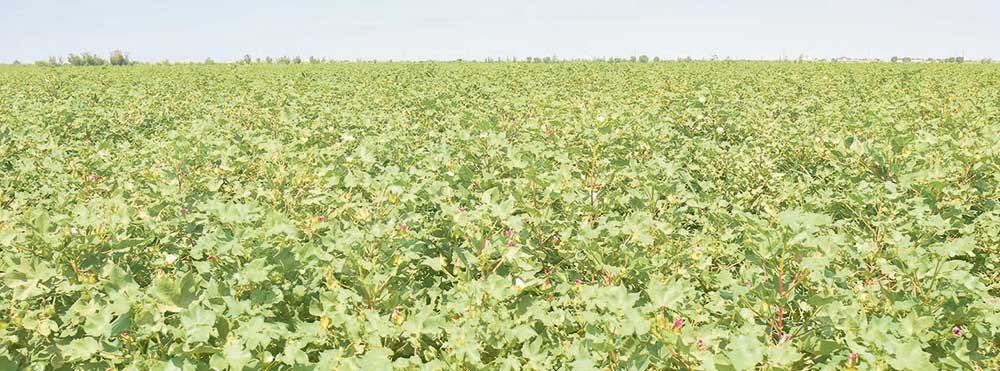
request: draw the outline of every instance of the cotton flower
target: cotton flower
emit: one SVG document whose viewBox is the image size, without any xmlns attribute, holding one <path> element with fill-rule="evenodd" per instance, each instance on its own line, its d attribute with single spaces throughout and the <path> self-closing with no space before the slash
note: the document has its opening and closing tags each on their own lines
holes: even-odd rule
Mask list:
<svg viewBox="0 0 1000 371">
<path fill-rule="evenodd" d="M 718 134 L 722 134 L 724 133 L 724 129 L 722 127 L 718 127 L 717 126 L 716 131 Z"/>
<path fill-rule="evenodd" d="M 683 319 L 679 318 L 677 318 L 673 323 L 673 328 L 676 329 L 680 329 L 683 327 L 684 323 Z"/>
<path fill-rule="evenodd" d="M 526 284 L 520 278 L 516 278 L 514 283 L 514 287 L 519 290 L 523 290 L 526 286 Z"/>
<path fill-rule="evenodd" d="M 166 264 L 172 264 L 178 260 L 178 256 L 174 254 L 166 254 L 164 257 L 164 262 L 165 260 Z"/>
<path fill-rule="evenodd" d="M 354 141 L 355 139 L 355 137 L 349 134 L 345 134 L 341 137 L 343 141 L 348 141 L 346 142 Z"/>
<path fill-rule="evenodd" d="M 952 333 L 957 337 L 962 337 L 963 335 L 963 330 L 958 326 L 954 326 L 952 330 Z"/>
<path fill-rule="evenodd" d="M 602 123 L 606 121 L 606 120 L 605 116 L 601 115 L 600 115 L 596 117 L 596 119 L 597 121 Z"/>
<path fill-rule="evenodd" d="M 848 365 L 851 366 L 855 365 L 857 362 L 858 356 L 856 353 L 852 352 L 849 354 L 848 361 Z"/>
<path fill-rule="evenodd" d="M 707 100 L 707 98 L 703 96 L 700 96 L 698 99 L 699 103 L 700 103 L 704 104 Z"/>
</svg>

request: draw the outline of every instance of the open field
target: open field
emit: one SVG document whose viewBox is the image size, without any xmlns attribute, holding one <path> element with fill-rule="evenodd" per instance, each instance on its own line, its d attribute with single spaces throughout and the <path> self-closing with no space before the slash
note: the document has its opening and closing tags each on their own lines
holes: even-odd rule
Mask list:
<svg viewBox="0 0 1000 371">
<path fill-rule="evenodd" d="M 0 369 L 261 369 L 276 370 L 499 369 L 504 370 L 817 369 L 1000 369 L 1000 65 L 671 62 L 638 64 L 565 63 L 545 64 L 422 63 L 88 67 L 0 67 Z"/>
</svg>

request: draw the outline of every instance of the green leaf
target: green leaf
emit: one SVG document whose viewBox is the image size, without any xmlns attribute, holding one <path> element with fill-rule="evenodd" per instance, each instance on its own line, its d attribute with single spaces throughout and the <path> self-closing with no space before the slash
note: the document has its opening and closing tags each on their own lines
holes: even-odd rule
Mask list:
<svg viewBox="0 0 1000 371">
<path fill-rule="evenodd" d="M 832 222 L 832 218 L 825 215 L 797 210 L 787 210 L 779 213 L 778 218 L 779 224 L 785 226 L 789 227 L 794 230 L 812 227 L 818 227 L 828 225 Z"/>
<path fill-rule="evenodd" d="M 744 335 L 741 335 L 734 338 L 729 345 L 729 350 L 726 354 L 735 370 L 751 370 L 755 368 L 757 364 L 763 361 L 765 348 L 756 338 Z"/>
<path fill-rule="evenodd" d="M 973 254 L 976 246 L 973 238 L 963 237 L 939 244 L 936 245 L 933 251 L 940 256 L 951 258 L 957 256 L 969 256 Z"/>
<path fill-rule="evenodd" d="M 158 277 L 154 280 L 150 294 L 157 299 L 162 309 L 169 312 L 180 312 L 187 307 L 198 298 L 198 284 L 193 273 L 189 272 L 178 278 L 164 275 Z"/>
<path fill-rule="evenodd" d="M 101 345 L 96 339 L 88 337 L 73 340 L 66 345 L 60 346 L 60 350 L 65 358 L 70 361 L 75 361 L 88 360 L 101 349 Z"/>
<path fill-rule="evenodd" d="M 892 356 L 887 362 L 894 368 L 900 370 L 910 370 L 914 371 L 937 370 L 930 362 L 930 353 L 923 351 L 921 343 L 917 340 L 913 339 L 905 343 L 900 344 L 892 350 Z"/>
<path fill-rule="evenodd" d="M 676 304 L 686 300 L 689 294 L 693 289 L 689 281 L 675 279 L 665 282 L 653 278 L 648 285 L 646 292 L 654 306 L 660 308 L 676 309 Z"/>
<path fill-rule="evenodd" d="M 211 336 L 216 322 L 216 315 L 211 311 L 197 306 L 193 306 L 180 313 L 180 317 L 181 327 L 189 343 L 207 342 Z"/>
</svg>

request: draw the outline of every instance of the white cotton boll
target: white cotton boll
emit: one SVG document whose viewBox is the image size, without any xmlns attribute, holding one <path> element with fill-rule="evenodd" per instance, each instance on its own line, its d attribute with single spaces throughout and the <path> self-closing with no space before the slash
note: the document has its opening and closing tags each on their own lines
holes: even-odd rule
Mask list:
<svg viewBox="0 0 1000 371">
<path fill-rule="evenodd" d="M 595 119 L 599 122 L 605 122 L 606 120 L 605 116 L 601 115 L 600 115 Z"/>
<path fill-rule="evenodd" d="M 174 254 L 166 254 L 164 258 L 164 260 L 166 263 L 167 264 L 172 264 L 178 260 L 178 256 Z"/>
<path fill-rule="evenodd" d="M 514 284 L 515 288 L 516 288 L 519 290 L 523 290 L 526 286 L 526 284 L 520 278 L 516 278 Z"/>
<path fill-rule="evenodd" d="M 722 134 L 724 133 L 724 129 L 722 127 L 718 127 L 717 126 L 716 131 L 718 134 Z"/>
<path fill-rule="evenodd" d="M 707 98 L 703 96 L 700 96 L 698 99 L 699 102 L 703 104 L 707 101 Z"/>
</svg>

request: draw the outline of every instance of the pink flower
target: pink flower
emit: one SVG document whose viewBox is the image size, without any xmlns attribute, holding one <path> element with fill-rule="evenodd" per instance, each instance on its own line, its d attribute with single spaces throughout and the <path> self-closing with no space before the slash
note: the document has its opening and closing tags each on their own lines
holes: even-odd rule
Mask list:
<svg viewBox="0 0 1000 371">
<path fill-rule="evenodd" d="M 460 207 L 459 210 L 461 212 L 466 212 L 467 210 L 467 208 L 465 207 Z"/>
<path fill-rule="evenodd" d="M 124 338 L 128 338 L 129 336 L 129 332 L 127 331 L 122 331 L 120 334 L 121 337 Z"/>
<path fill-rule="evenodd" d="M 697 343 L 697 349 L 700 351 L 704 351 L 706 347 L 706 346 L 703 340 L 699 339 Z"/>
<path fill-rule="evenodd" d="M 791 334 L 785 334 L 780 338 L 779 343 L 780 344 L 785 343 L 791 340 Z"/>
<path fill-rule="evenodd" d="M 509 240 L 508 245 L 509 247 L 513 247 L 517 244 L 512 240 Z"/>
<path fill-rule="evenodd" d="M 504 234 L 508 237 L 512 237 L 514 233 L 513 230 L 509 229 L 504 232 Z"/>
<path fill-rule="evenodd" d="M 89 180 L 92 182 L 97 182 L 99 180 L 99 176 L 95 174 L 93 174 L 89 176 Z"/>
<path fill-rule="evenodd" d="M 207 258 L 207 259 L 209 262 L 213 262 L 216 259 L 214 255 L 209 255 Z"/>
<path fill-rule="evenodd" d="M 952 332 L 955 336 L 960 337 L 962 337 L 964 333 L 963 334 L 963 330 L 958 326 L 954 326 L 952 330 Z"/>
<path fill-rule="evenodd" d="M 399 226 L 400 230 L 400 231 L 404 232 L 408 231 L 408 226 L 405 224 L 403 224 Z"/>
<path fill-rule="evenodd" d="M 317 221 L 317 222 L 321 223 L 325 221 L 325 216 L 321 215 L 316 217 Z"/>
<path fill-rule="evenodd" d="M 576 279 L 575 282 L 576 286 L 577 284 L 578 286 L 583 284 L 582 280 L 580 279 Z"/>
<path fill-rule="evenodd" d="M 853 366 L 857 362 L 858 356 L 856 353 L 852 352 L 849 355 L 848 360 L 848 364 L 849 366 Z"/>
<path fill-rule="evenodd" d="M 684 322 L 681 318 L 677 318 L 673 323 L 673 328 L 676 329 L 680 329 L 683 327 L 684 323 Z"/>
<path fill-rule="evenodd" d="M 181 215 L 188 215 L 189 211 L 189 209 L 185 207 L 182 207 L 180 210 Z"/>
</svg>

